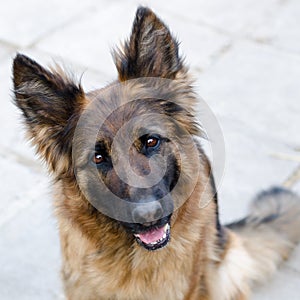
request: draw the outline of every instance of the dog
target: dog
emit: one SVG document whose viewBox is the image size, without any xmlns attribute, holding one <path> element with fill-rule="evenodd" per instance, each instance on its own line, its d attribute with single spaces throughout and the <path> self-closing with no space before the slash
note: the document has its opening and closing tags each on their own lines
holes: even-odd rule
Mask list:
<svg viewBox="0 0 300 300">
<path fill-rule="evenodd" d="M 225 226 L 220 224 L 218 213 L 218 197 L 210 162 L 200 145 L 203 131 L 196 117 L 198 101 L 188 69 L 178 51 L 179 43 L 172 35 L 166 25 L 148 7 L 138 7 L 130 38 L 121 47 L 114 50 L 113 55 L 119 78 L 104 88 L 87 93 L 59 68 L 47 69 L 22 54 L 17 54 L 13 63 L 13 75 L 15 103 L 22 111 L 28 135 L 40 157 L 45 161 L 54 180 L 55 209 L 59 227 L 62 256 L 62 275 L 66 298 L 72 300 L 114 299 L 119 300 L 191 300 L 195 299 L 230 300 L 249 299 L 253 285 L 266 279 L 288 255 L 300 239 L 300 199 L 296 194 L 283 188 L 276 187 L 260 193 L 253 201 L 248 215 L 243 219 Z"/>
</svg>

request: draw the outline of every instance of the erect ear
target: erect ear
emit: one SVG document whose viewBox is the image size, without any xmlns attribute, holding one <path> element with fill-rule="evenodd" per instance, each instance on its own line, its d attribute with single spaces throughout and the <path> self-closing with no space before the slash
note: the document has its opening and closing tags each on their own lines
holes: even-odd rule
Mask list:
<svg viewBox="0 0 300 300">
<path fill-rule="evenodd" d="M 178 53 L 178 43 L 175 38 L 173 38 L 168 28 L 149 8 L 139 7 L 134 21 L 130 39 L 124 45 L 121 50 L 119 48 L 113 52 L 115 62 L 119 75 L 119 79 L 123 81 L 134 78 L 145 77 L 160 77 L 173 79 L 182 67 L 182 61 Z"/>
<path fill-rule="evenodd" d="M 70 155 L 72 139 L 77 120 L 85 102 L 84 93 L 80 86 L 75 84 L 65 75 L 58 71 L 51 71 L 47 70 L 26 56 L 19 54 L 15 58 L 13 64 L 13 76 L 15 99 L 16 105 L 22 110 L 30 137 L 37 148 L 37 152 L 46 160 L 52 171 L 56 171 L 61 174 L 67 172 L 67 164 L 63 163 L 63 155 Z"/>
</svg>

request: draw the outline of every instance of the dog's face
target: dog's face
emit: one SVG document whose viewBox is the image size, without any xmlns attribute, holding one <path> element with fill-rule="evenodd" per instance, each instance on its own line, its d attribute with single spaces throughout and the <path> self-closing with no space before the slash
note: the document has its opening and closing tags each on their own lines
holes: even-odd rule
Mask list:
<svg viewBox="0 0 300 300">
<path fill-rule="evenodd" d="M 173 198 L 171 194 L 178 181 L 181 169 L 180 157 L 178 147 L 171 135 L 176 132 L 176 124 L 172 119 L 161 122 L 164 116 L 158 99 L 139 99 L 120 106 L 112 111 L 108 116 L 104 115 L 102 110 L 98 112 L 97 108 L 115 100 L 109 98 L 117 93 L 112 92 L 103 99 L 103 93 L 99 93 L 91 102 L 98 105 L 92 105 L 86 115 L 89 120 L 97 119 L 99 128 L 86 125 L 90 122 L 83 121 L 83 131 L 93 132 L 94 127 L 96 132 L 96 141 L 91 141 L 83 134 L 76 135 L 72 145 L 77 144 L 74 159 L 76 170 L 76 177 L 87 198 L 101 211 L 119 221 L 128 232 L 134 235 L 137 241 L 148 250 L 154 250 L 166 245 L 170 237 L 170 218 L 174 208 Z M 99 115 L 103 116 L 101 124 L 99 126 Z M 120 100 L 121 96 L 114 98 Z"/>
<path fill-rule="evenodd" d="M 185 109 L 176 103 L 176 99 L 184 97 L 181 93 L 173 93 L 176 89 L 174 81 L 164 80 L 162 86 L 160 78 L 148 78 L 128 81 L 122 84 L 117 83 L 103 90 L 86 95 L 90 100 L 88 105 L 80 117 L 73 139 L 73 160 L 75 168 L 77 181 L 85 195 L 94 206 L 104 213 L 119 221 L 126 230 L 135 236 L 138 242 L 150 251 L 163 247 L 168 243 L 170 236 L 170 218 L 174 209 L 178 208 L 192 190 L 192 186 L 195 182 L 197 171 L 198 152 L 190 132 L 186 126 Z M 152 98 L 154 87 L 161 97 Z"/>
<path fill-rule="evenodd" d="M 46 161 L 57 180 L 74 180 L 84 196 L 96 208 L 122 225 L 129 234 L 133 234 L 140 245 L 149 250 L 156 250 L 166 245 L 170 238 L 170 221 L 173 211 L 183 204 L 193 188 L 193 178 L 197 178 L 197 169 L 198 153 L 195 149 L 193 136 L 199 135 L 200 131 L 193 113 L 196 100 L 190 86 L 186 70 L 178 54 L 178 44 L 164 24 L 148 8 L 138 8 L 131 36 L 122 49 L 114 51 L 114 57 L 119 76 L 118 81 L 101 90 L 86 93 L 61 72 L 47 70 L 23 55 L 18 55 L 14 61 L 14 80 L 16 103 L 23 112 L 30 136 L 39 153 Z"/>
</svg>

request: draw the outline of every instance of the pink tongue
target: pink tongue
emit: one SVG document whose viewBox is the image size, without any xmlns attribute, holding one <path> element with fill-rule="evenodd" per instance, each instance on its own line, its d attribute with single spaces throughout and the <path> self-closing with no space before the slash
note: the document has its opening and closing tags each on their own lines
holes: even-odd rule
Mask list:
<svg viewBox="0 0 300 300">
<path fill-rule="evenodd" d="M 144 242 L 146 244 L 154 243 L 162 238 L 165 232 L 164 229 L 164 227 L 157 229 L 155 229 L 145 233 L 141 233 L 138 235 L 142 242 Z"/>
</svg>

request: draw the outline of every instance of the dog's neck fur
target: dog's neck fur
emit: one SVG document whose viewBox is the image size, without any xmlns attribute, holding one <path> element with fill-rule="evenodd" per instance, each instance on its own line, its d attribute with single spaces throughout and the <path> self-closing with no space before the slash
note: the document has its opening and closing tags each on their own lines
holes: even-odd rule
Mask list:
<svg viewBox="0 0 300 300">
<path fill-rule="evenodd" d="M 205 295 L 207 287 L 206 275 L 213 263 L 218 261 L 220 253 L 216 252 L 215 246 L 219 236 L 215 227 L 209 225 L 217 222 L 215 214 L 217 203 L 211 200 L 204 209 L 195 209 L 203 195 L 204 188 L 202 184 L 210 175 L 210 168 L 208 162 L 199 175 L 198 183 L 189 200 L 172 215 L 171 242 L 164 249 L 153 252 L 149 252 L 138 245 L 134 240 L 133 235 L 126 232 L 117 222 L 112 220 L 93 209 L 87 201 L 83 201 L 82 196 L 77 187 L 66 180 L 62 180 L 56 183 L 55 190 L 58 191 L 56 199 L 56 214 L 58 215 L 63 255 L 63 274 L 66 284 L 65 288 L 68 295 L 83 293 L 80 287 L 83 281 L 88 281 L 90 287 L 93 283 L 97 288 L 93 290 L 85 290 L 84 293 L 99 291 L 99 295 L 95 299 L 163 299 L 166 295 L 166 289 L 170 295 L 165 299 L 182 299 L 183 295 L 189 295 L 184 299 L 193 299 L 193 295 L 198 299 L 199 293 Z M 161 271 L 162 267 L 166 270 L 172 270 L 180 280 L 166 282 L 165 271 Z M 206 197 L 214 198 L 214 190 L 211 186 L 206 193 Z M 93 295 L 85 294 L 81 299 L 94 299 Z M 86 269 L 83 275 L 81 269 L 84 264 Z M 148 295 L 143 294 L 147 290 Z M 180 222 L 175 221 L 180 218 Z M 192 222 L 193 227 L 189 227 Z M 77 265 L 72 264 L 76 261 Z M 77 193 L 78 197 L 74 197 Z"/>
</svg>

